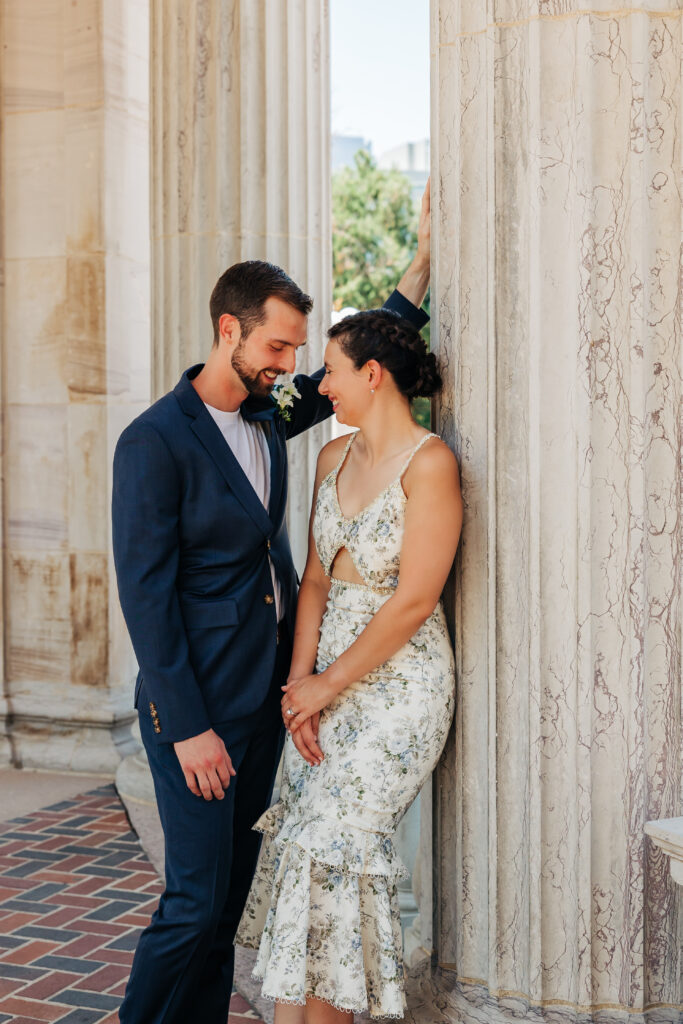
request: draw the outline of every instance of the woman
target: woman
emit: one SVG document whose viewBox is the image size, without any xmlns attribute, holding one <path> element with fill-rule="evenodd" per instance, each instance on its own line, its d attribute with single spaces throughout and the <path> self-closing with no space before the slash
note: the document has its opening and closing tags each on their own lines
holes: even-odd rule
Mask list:
<svg viewBox="0 0 683 1024">
<path fill-rule="evenodd" d="M 441 383 L 435 360 L 414 328 L 385 309 L 348 316 L 330 330 L 321 392 L 331 398 L 338 420 L 359 429 L 324 446 L 318 460 L 307 562 L 300 591 L 291 668 L 282 703 L 287 736 L 281 798 L 254 826 L 265 834 L 260 860 L 236 941 L 260 951 L 254 974 L 263 980 L 263 995 L 277 1001 L 275 1024 L 350 1024 L 354 1011 L 401 1018 L 405 1009 L 397 881 L 405 872 L 390 837 L 440 757 L 452 718 L 454 698 L 453 658 L 440 598 L 457 547 L 462 511 L 457 464 L 446 444 L 414 423 L 409 406 L 413 396 L 435 394 Z"/>
</svg>

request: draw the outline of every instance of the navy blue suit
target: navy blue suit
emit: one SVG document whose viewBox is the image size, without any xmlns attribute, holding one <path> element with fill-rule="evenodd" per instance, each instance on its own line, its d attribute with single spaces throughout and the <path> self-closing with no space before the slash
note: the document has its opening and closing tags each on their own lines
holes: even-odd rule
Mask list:
<svg viewBox="0 0 683 1024">
<path fill-rule="evenodd" d="M 232 983 L 234 935 L 254 871 L 260 841 L 250 827 L 268 806 L 283 739 L 280 711 L 281 687 L 287 676 L 296 606 L 297 581 L 285 523 L 287 484 L 286 440 L 331 415 L 331 405 L 317 390 L 323 372 L 294 378 L 301 397 L 293 402 L 290 421 L 285 421 L 271 399 L 247 398 L 241 414 L 263 424 L 271 459 L 270 504 L 266 511 L 191 382 L 202 366 L 188 369 L 176 387 L 125 428 L 115 451 L 112 510 L 114 555 L 120 599 L 140 669 L 135 692 L 142 736 L 150 763 L 166 842 L 166 889 L 150 925 L 141 936 L 120 1016 L 121 1024 L 226 1024 Z M 212 728 L 223 738 L 237 773 L 221 801 L 197 798 L 187 787 L 172 744 L 198 734 Z M 421 328 L 428 318 L 395 291 L 386 304 Z M 282 589 L 285 629 L 278 634 L 269 556 Z"/>
</svg>

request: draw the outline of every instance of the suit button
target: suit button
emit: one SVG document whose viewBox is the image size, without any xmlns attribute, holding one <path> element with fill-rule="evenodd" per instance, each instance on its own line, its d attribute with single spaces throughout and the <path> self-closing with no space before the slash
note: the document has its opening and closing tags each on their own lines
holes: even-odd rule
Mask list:
<svg viewBox="0 0 683 1024">
<path fill-rule="evenodd" d="M 266 544 L 267 550 L 270 550 L 271 548 L 271 543 L 270 539 L 267 539 Z"/>
<path fill-rule="evenodd" d="M 264 600 L 265 604 L 269 605 L 273 604 L 274 600 L 274 599 L 273 595 L 269 594 L 264 595 Z"/>
</svg>

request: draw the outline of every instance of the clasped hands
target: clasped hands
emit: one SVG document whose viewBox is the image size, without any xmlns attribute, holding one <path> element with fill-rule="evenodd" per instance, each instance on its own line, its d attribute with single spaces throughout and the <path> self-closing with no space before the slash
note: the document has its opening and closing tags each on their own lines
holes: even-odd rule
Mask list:
<svg viewBox="0 0 683 1024">
<path fill-rule="evenodd" d="M 291 677 L 283 688 L 282 709 L 283 719 L 292 736 L 294 744 L 301 755 L 311 765 L 320 765 L 324 756 L 317 742 L 320 710 L 328 704 L 338 692 L 323 673 L 295 679 Z M 224 799 L 224 794 L 236 772 L 223 741 L 212 728 L 200 734 L 173 744 L 188 787 L 192 793 L 208 801 Z M 288 715 L 286 709 L 292 709 L 296 714 Z"/>
<path fill-rule="evenodd" d="M 283 688 L 284 694 L 281 702 L 283 722 L 290 733 L 296 748 L 309 765 L 318 766 L 322 761 L 324 755 L 317 742 L 320 712 L 336 696 L 337 691 L 326 677 L 325 673 L 308 675 L 298 678 L 290 677 Z"/>
</svg>

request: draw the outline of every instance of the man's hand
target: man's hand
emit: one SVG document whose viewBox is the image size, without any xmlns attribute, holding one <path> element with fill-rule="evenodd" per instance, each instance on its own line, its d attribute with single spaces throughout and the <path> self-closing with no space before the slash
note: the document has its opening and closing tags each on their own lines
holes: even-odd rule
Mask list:
<svg viewBox="0 0 683 1024">
<path fill-rule="evenodd" d="M 318 711 L 302 725 L 299 729 L 292 733 L 292 740 L 297 750 L 310 766 L 319 766 L 325 756 L 318 744 L 318 732 L 320 715 Z"/>
<path fill-rule="evenodd" d="M 418 228 L 418 243 L 416 253 L 411 263 L 398 284 L 397 290 L 415 306 L 419 308 L 424 300 L 429 283 L 430 273 L 430 227 L 431 221 L 430 180 L 429 178 L 422 199 L 420 216 Z"/>
<path fill-rule="evenodd" d="M 174 748 L 185 777 L 188 788 L 197 796 L 203 796 L 204 800 L 224 799 L 224 790 L 228 788 L 231 777 L 237 775 L 222 739 L 210 729 L 186 740 L 174 743 Z"/>
</svg>

